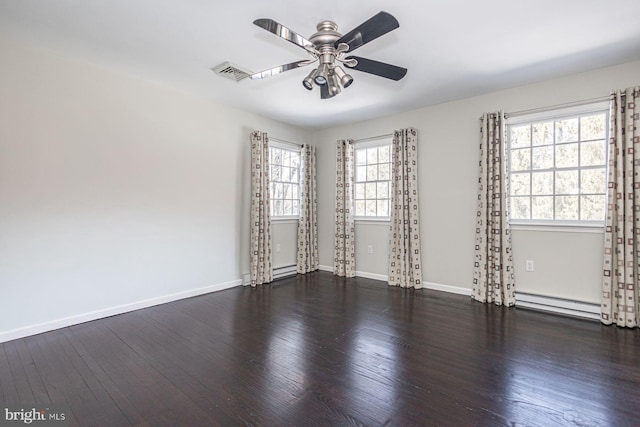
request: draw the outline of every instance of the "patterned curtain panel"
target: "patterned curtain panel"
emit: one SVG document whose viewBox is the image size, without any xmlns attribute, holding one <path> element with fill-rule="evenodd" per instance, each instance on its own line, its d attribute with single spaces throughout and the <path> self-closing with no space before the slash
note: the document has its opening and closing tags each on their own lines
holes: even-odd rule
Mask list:
<svg viewBox="0 0 640 427">
<path fill-rule="evenodd" d="M 250 245 L 251 249 L 250 266 L 250 272 L 251 286 L 272 282 L 272 263 L 271 240 L 269 177 L 269 147 L 267 134 L 256 131 L 251 134 L 251 204 Z"/>
<path fill-rule="evenodd" d="M 610 101 L 610 128 L 608 202 L 607 206 L 604 251 L 604 265 L 603 294 L 601 308 L 601 321 L 605 324 L 615 324 L 622 327 L 638 327 L 640 304 L 638 270 L 640 266 L 640 243 L 638 223 L 640 219 L 640 151 L 635 144 L 640 144 L 640 86 L 612 93 Z"/>
<path fill-rule="evenodd" d="M 334 254 L 334 274 L 340 276 L 355 277 L 355 237 L 354 212 L 354 168 L 354 154 L 353 141 L 349 140 L 338 140 L 337 145 L 336 168 L 337 172 L 336 185 L 336 208 L 335 231 Z"/>
<path fill-rule="evenodd" d="M 478 202 L 475 245 L 475 257 L 472 298 L 480 302 L 511 306 L 515 305 L 515 289 L 511 241 L 508 219 L 508 188 L 506 135 L 505 118 L 502 112 L 491 114 L 485 114 L 481 120 L 480 164 Z"/>
<path fill-rule="evenodd" d="M 302 167 L 300 216 L 298 230 L 297 272 L 303 274 L 319 269 L 317 218 L 316 163 L 316 150 L 314 146 L 306 144 L 302 146 L 301 155 L 301 161 Z"/>
<path fill-rule="evenodd" d="M 389 285 L 418 289 L 422 288 L 422 280 L 418 199 L 417 152 L 417 131 L 411 128 L 394 132 L 392 147 L 392 177 L 391 214 L 389 258 Z"/>
</svg>

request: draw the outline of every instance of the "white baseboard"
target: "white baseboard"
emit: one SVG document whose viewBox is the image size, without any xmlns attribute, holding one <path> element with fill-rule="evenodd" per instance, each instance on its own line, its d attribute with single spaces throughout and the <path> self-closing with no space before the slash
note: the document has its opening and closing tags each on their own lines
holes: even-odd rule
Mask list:
<svg viewBox="0 0 640 427">
<path fill-rule="evenodd" d="M 356 271 L 356 276 L 370 279 L 384 281 L 384 282 L 388 282 L 388 275 L 384 275 L 373 273 L 364 272 L 360 271 Z"/>
<path fill-rule="evenodd" d="M 447 285 L 440 284 L 431 282 L 423 282 L 423 288 L 427 289 L 445 292 L 462 295 L 469 296 L 471 295 L 472 290 L 468 288 L 459 287 Z"/>
<path fill-rule="evenodd" d="M 600 305 L 592 303 L 568 300 L 554 297 L 537 295 L 525 293 L 516 292 L 516 307 L 521 307 L 574 316 L 583 318 L 600 320 Z M 472 295 L 472 289 L 452 286 L 428 282 L 423 282 L 424 288 L 429 289 L 468 296 Z"/>
<path fill-rule="evenodd" d="M 90 312 L 67 317 L 47 322 L 6 331 L 0 331 L 0 343 L 9 341 L 58 329 L 133 311 L 187 298 L 227 289 L 241 285 L 242 280 L 235 280 L 233 281 L 204 287 L 153 298 Z"/>
<path fill-rule="evenodd" d="M 356 271 L 355 273 L 356 277 L 360 277 L 383 281 L 388 282 L 388 276 L 386 275 L 379 274 L 360 271 Z M 334 270 L 332 266 L 319 265 L 319 270 L 333 273 Z"/>
<path fill-rule="evenodd" d="M 563 299 L 549 296 L 534 295 L 526 293 L 516 292 L 516 307 L 528 308 L 589 319 L 600 320 L 600 304 Z M 427 289 L 468 296 L 472 295 L 472 289 L 430 282 L 423 282 L 423 287 Z M 358 271 L 356 271 L 356 276 L 364 277 L 384 281 L 388 281 L 388 276 Z M 333 267 L 325 266 L 320 266 L 320 270 L 324 271 L 333 272 Z"/>
<path fill-rule="evenodd" d="M 521 307 L 574 316 L 583 318 L 600 320 L 600 305 L 592 303 L 569 300 L 553 297 L 516 292 L 516 307 Z M 423 282 L 424 288 L 429 289 L 468 296 L 472 295 L 472 289 L 452 286 L 428 282 Z"/>
</svg>

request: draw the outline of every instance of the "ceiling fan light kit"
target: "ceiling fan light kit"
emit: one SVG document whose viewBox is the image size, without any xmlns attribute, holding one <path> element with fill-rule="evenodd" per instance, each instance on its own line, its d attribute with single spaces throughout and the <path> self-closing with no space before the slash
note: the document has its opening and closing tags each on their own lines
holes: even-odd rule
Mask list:
<svg viewBox="0 0 640 427">
<path fill-rule="evenodd" d="M 340 66 L 335 66 L 333 70 L 336 76 L 339 80 L 343 87 L 346 88 L 350 86 L 353 82 L 353 77 L 345 72 Z"/>
<path fill-rule="evenodd" d="M 331 98 L 340 93 L 342 88 L 348 88 L 354 81 L 353 77 L 342 68 L 341 64 L 347 68 L 398 81 L 406 75 L 407 69 L 393 65 L 350 55 L 354 50 L 371 41 L 399 27 L 398 21 L 391 15 L 385 12 L 380 12 L 343 36 L 337 31 L 338 27 L 334 22 L 326 20 L 319 23 L 316 27 L 317 31 L 307 39 L 295 32 L 273 20 L 265 18 L 255 20 L 254 24 L 304 49 L 312 58 L 308 60 L 298 61 L 248 75 L 252 80 L 258 80 L 318 62 L 318 66 L 311 71 L 302 81 L 303 87 L 311 91 L 315 86 L 319 86 L 322 99 Z"/>
</svg>

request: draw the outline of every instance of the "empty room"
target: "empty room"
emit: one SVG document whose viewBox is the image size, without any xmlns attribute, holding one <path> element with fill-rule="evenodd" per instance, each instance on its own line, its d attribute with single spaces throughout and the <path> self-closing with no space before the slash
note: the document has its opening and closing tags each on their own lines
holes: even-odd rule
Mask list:
<svg viewBox="0 0 640 427">
<path fill-rule="evenodd" d="M 632 426 L 640 424 L 640 150 L 640 4 L 637 0 L 489 1 L 453 0 L 300 3 L 288 0 L 225 3 L 215 0 L 0 0 L 0 426 L 336 426 Z"/>
</svg>

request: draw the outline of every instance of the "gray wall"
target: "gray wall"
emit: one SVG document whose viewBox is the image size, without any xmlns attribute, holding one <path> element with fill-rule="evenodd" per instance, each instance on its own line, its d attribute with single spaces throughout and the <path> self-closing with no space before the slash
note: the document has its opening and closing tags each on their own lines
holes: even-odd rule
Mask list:
<svg viewBox="0 0 640 427">
<path fill-rule="evenodd" d="M 497 110 L 516 111 L 603 96 L 611 90 L 640 84 L 640 61 L 345 126 L 308 131 L 223 106 L 149 82 L 41 51 L 0 42 L 0 254 L 0 341 L 195 293 L 237 285 L 249 269 L 249 131 L 259 129 L 284 140 L 316 143 L 318 155 L 318 188 L 320 261 L 323 266 L 332 266 L 335 168 L 335 140 L 343 138 L 367 138 L 410 126 L 418 128 L 420 145 L 419 175 L 424 281 L 466 289 L 471 287 L 478 150 L 478 118 L 482 113 Z M 513 232 L 516 278 L 521 291 L 599 303 L 602 234 L 517 230 Z M 356 270 L 377 277 L 385 277 L 389 226 L 385 224 L 357 223 Z M 295 264 L 295 223 L 273 223 L 274 267 Z M 524 273 L 524 259 L 534 259 L 536 271 Z"/>
<path fill-rule="evenodd" d="M 471 289 L 472 275 L 478 163 L 479 117 L 484 113 L 499 110 L 513 112 L 605 96 L 613 90 L 640 84 L 640 61 L 625 64 L 461 100 L 359 123 L 315 131 L 312 137 L 318 151 L 320 263 L 328 268 L 333 265 L 333 234 L 335 163 L 335 140 L 347 138 L 359 139 L 391 133 L 395 128 L 416 127 L 419 134 L 419 191 L 421 214 L 423 279 L 430 283 L 465 289 Z M 602 233 L 514 230 L 513 237 L 516 282 L 520 291 L 581 301 L 599 303 L 602 265 Z M 356 270 L 376 276 L 387 276 L 386 254 L 388 242 L 388 226 L 357 223 L 356 228 Z M 524 259 L 535 260 L 535 272 L 524 272 Z M 374 245 L 374 254 L 367 254 L 366 245 Z"/>
<path fill-rule="evenodd" d="M 116 73 L 85 63 L 0 41 L 0 219 L 0 341 L 23 335 L 183 296 L 202 288 L 211 290 L 236 285 L 249 270 L 249 133 L 256 128 L 285 139 L 304 142 L 306 131 L 223 106 L 149 82 Z M 291 244 L 285 244 L 283 255 L 291 254 Z"/>
</svg>

